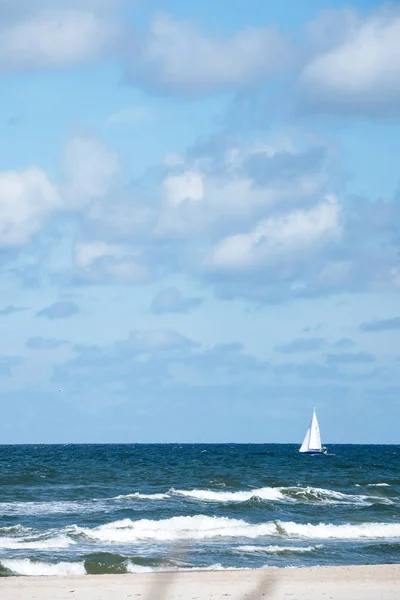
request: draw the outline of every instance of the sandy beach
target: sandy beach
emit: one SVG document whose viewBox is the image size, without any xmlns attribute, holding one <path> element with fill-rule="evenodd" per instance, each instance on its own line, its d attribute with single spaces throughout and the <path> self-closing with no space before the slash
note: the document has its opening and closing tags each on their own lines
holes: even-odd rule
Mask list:
<svg viewBox="0 0 400 600">
<path fill-rule="evenodd" d="M 192 573 L 164 573 L 62 577 L 19 577 L 1 578 L 0 583 L 0 596 L 2 600 L 121 600 L 127 598 L 140 598 L 144 600 L 223 600 L 227 598 L 253 600 L 263 599 L 276 600 L 400 600 L 400 565 L 380 565 L 376 566 L 322 567 L 291 569 L 270 568 L 261 570 L 190 572 Z"/>
</svg>

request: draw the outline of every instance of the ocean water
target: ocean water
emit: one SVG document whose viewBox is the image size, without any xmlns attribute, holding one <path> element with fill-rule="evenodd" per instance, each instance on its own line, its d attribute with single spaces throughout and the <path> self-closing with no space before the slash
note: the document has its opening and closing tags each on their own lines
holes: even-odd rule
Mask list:
<svg viewBox="0 0 400 600">
<path fill-rule="evenodd" d="M 176 445 L 108 445 L 0 446 L 0 576 L 21 575 L 120 573 L 165 570 L 261 568 L 266 566 L 293 567 L 321 565 L 400 563 L 400 446 L 337 445 L 328 447 L 329 455 L 315 457 L 299 455 L 297 445 Z"/>
</svg>

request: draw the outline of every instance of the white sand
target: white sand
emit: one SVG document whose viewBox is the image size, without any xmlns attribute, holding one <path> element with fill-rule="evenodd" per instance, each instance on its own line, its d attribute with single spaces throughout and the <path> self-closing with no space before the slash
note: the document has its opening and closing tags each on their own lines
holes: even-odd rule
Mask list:
<svg viewBox="0 0 400 600">
<path fill-rule="evenodd" d="M 400 565 L 393 565 L 350 567 L 323 567 L 292 569 L 273 569 L 238 571 L 215 571 L 122 575 L 110 575 L 63 577 L 18 577 L 0 578 L 0 600 L 122 600 L 127 598 L 146 600 L 239 600 L 400 600 Z"/>
</svg>

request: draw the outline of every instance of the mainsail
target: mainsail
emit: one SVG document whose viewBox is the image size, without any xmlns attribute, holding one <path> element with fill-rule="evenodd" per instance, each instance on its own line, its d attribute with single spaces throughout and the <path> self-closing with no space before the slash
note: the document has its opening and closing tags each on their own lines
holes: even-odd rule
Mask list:
<svg viewBox="0 0 400 600">
<path fill-rule="evenodd" d="M 298 452 L 322 451 L 321 439 L 319 426 L 315 411 L 314 409 L 312 418 L 311 423 L 307 431 L 303 442 Z"/>
<path fill-rule="evenodd" d="M 310 427 L 309 427 L 306 433 L 305 437 L 301 446 L 299 450 L 299 452 L 307 452 L 309 449 L 310 431 L 311 431 Z"/>
</svg>

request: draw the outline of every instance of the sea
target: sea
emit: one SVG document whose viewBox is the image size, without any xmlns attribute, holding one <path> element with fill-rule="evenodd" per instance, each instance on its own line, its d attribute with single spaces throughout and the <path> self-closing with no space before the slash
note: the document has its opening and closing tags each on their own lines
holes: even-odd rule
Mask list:
<svg viewBox="0 0 400 600">
<path fill-rule="evenodd" d="M 299 454 L 297 445 L 223 444 L 111 445 L 30 445 L 0 446 L 0 576 L 92 574 L 187 570 L 260 569 L 268 566 L 291 567 L 393 563 L 400 563 L 400 445 L 329 445 L 327 456 L 307 456 Z"/>
</svg>

